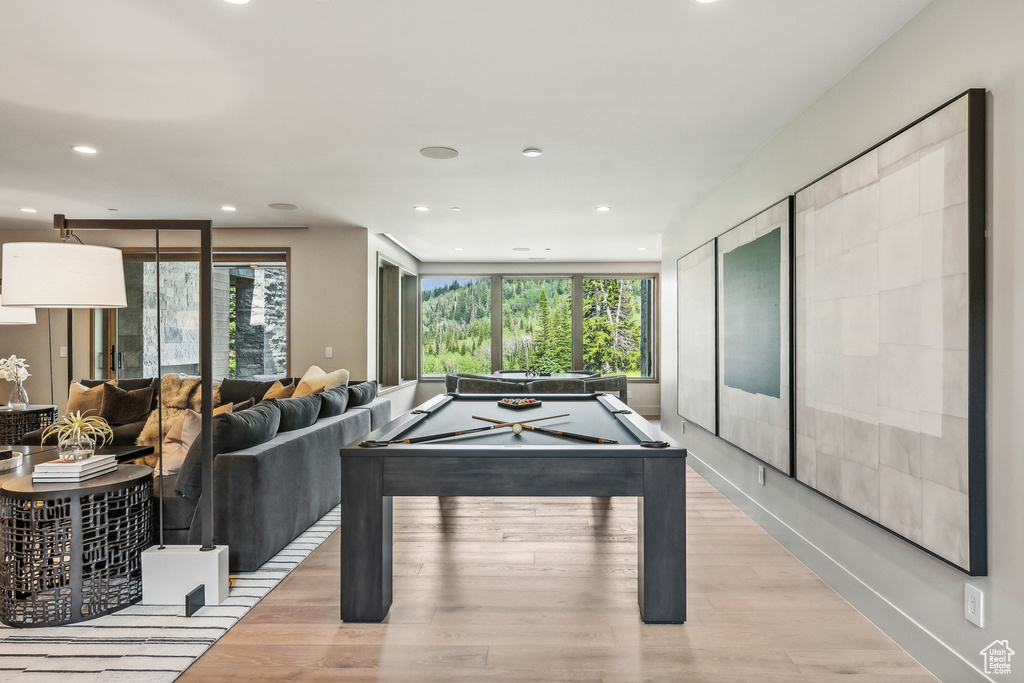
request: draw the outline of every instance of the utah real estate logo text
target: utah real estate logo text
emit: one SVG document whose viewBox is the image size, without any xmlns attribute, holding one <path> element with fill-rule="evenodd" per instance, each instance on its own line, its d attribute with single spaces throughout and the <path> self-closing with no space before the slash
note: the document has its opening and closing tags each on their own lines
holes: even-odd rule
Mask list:
<svg viewBox="0 0 1024 683">
<path fill-rule="evenodd" d="M 1008 640 L 995 640 L 988 646 L 980 652 L 984 660 L 984 674 L 1011 674 L 1011 659 L 1015 652 L 1009 648 Z"/>
</svg>

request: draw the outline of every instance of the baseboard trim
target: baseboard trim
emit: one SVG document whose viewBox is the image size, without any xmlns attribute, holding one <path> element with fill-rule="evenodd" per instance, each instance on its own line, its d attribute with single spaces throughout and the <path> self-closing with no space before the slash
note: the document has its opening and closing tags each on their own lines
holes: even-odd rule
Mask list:
<svg viewBox="0 0 1024 683">
<path fill-rule="evenodd" d="M 997 683 L 928 629 L 875 590 L 837 560 L 750 497 L 738 486 L 691 450 L 688 454 L 688 462 L 693 469 L 834 590 L 941 681 Z"/>
</svg>

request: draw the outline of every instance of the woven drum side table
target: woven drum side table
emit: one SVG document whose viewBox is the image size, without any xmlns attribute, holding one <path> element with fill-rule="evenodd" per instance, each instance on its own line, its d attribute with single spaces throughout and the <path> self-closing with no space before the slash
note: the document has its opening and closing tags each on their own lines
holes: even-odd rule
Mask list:
<svg viewBox="0 0 1024 683">
<path fill-rule="evenodd" d="M 24 409 L 15 410 L 4 407 L 0 409 L 0 444 L 13 445 L 21 444 L 22 435 L 52 424 L 57 418 L 57 407 L 53 405 L 29 405 Z"/>
<path fill-rule="evenodd" d="M 142 599 L 141 552 L 152 544 L 152 468 L 139 465 L 119 465 L 118 471 L 79 483 L 33 483 L 30 475 L 9 480 L 0 485 L 0 621 L 11 626 L 28 627 L 61 625 L 90 619 L 119 610 Z"/>
</svg>

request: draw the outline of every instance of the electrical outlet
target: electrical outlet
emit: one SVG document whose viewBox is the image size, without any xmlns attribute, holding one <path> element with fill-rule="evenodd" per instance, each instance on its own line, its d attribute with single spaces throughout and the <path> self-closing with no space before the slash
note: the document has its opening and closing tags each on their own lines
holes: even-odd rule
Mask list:
<svg viewBox="0 0 1024 683">
<path fill-rule="evenodd" d="M 627 398 L 632 398 L 632 392 L 631 390 L 627 390 Z"/>
<path fill-rule="evenodd" d="M 764 486 L 765 484 L 765 466 L 758 466 L 758 481 L 759 485 Z"/>
<path fill-rule="evenodd" d="M 686 424 L 685 420 L 681 422 L 680 433 L 684 434 L 686 430 Z"/>
<path fill-rule="evenodd" d="M 983 594 L 981 590 L 968 584 L 964 584 L 964 617 L 969 621 L 980 627 L 983 625 Z"/>
<path fill-rule="evenodd" d="M 66 346 L 60 346 L 59 349 L 59 357 L 62 358 L 66 358 L 68 355 L 68 347 Z"/>
<path fill-rule="evenodd" d="M 325 347 L 325 358 L 329 359 L 334 357 L 333 356 L 333 347 L 329 346 Z"/>
</svg>

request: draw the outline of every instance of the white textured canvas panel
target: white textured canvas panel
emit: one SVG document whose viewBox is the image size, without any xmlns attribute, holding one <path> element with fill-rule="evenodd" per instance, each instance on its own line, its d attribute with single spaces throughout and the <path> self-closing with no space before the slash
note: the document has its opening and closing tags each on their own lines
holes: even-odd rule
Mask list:
<svg viewBox="0 0 1024 683">
<path fill-rule="evenodd" d="M 787 198 L 718 237 L 718 299 L 719 307 L 718 330 L 718 351 L 719 365 L 718 380 L 719 436 L 783 472 L 791 475 L 790 400 L 791 396 L 790 329 L 790 261 L 789 248 L 791 231 L 790 202 Z M 723 256 L 776 230 L 780 230 L 779 278 L 780 290 L 779 312 L 780 370 L 778 397 L 729 386 L 725 380 L 727 370 L 725 348 L 727 342 L 723 294 L 724 288 Z M 831 233 L 842 234 L 837 211 L 834 224 L 828 225 Z M 815 268 L 817 264 L 812 259 L 801 262 L 804 267 Z M 840 273 L 834 286 L 841 287 L 842 281 Z M 817 221 L 817 215 L 808 219 Z"/>
<path fill-rule="evenodd" d="M 680 258 L 677 263 L 678 309 L 677 319 L 678 385 L 677 414 L 713 433 L 716 432 L 717 407 L 716 402 L 716 367 L 715 330 L 716 320 L 715 243 L 713 240 Z"/>
<path fill-rule="evenodd" d="M 796 385 L 797 479 L 958 566 L 970 565 L 969 547 L 967 390 L 969 321 L 967 187 L 967 100 L 965 96 L 796 194 L 795 247 L 797 380 Z"/>
</svg>

